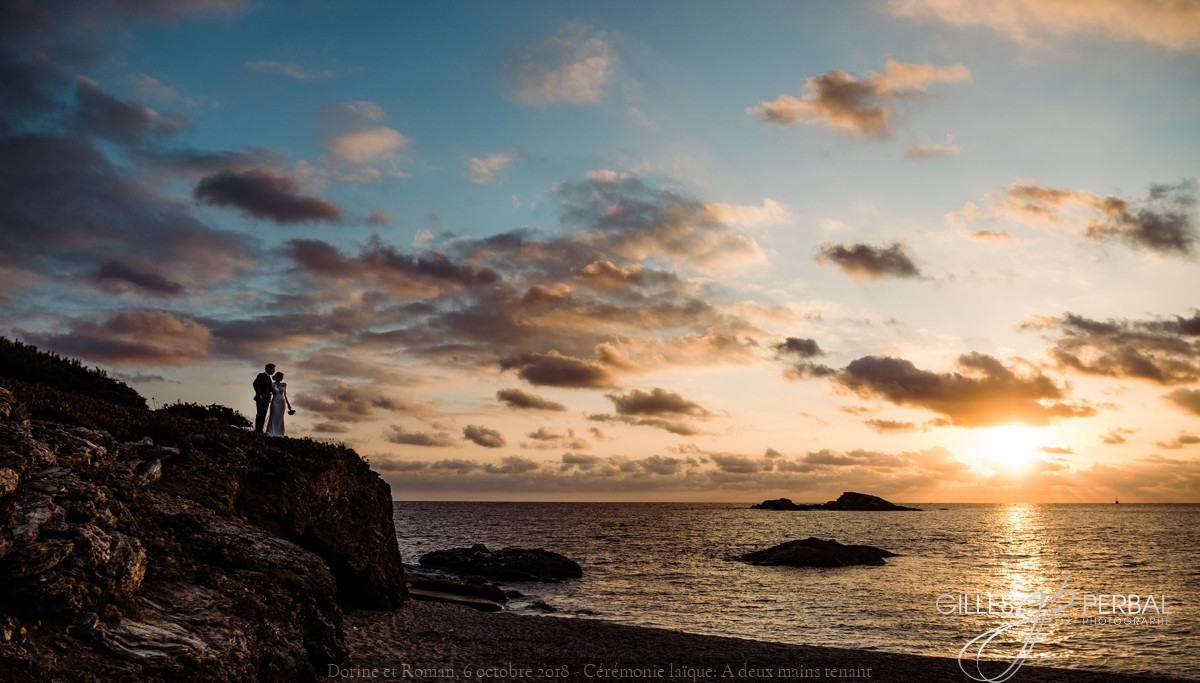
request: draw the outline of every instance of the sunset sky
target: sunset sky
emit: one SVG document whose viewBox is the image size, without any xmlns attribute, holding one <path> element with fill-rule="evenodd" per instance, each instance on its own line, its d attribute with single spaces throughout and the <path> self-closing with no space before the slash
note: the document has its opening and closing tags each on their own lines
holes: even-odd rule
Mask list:
<svg viewBox="0 0 1200 683">
<path fill-rule="evenodd" d="M 103 367 L 156 402 L 221 403 L 253 416 L 251 379 L 270 360 L 285 373 L 295 409 L 288 434 L 344 442 L 361 452 L 401 499 L 749 501 L 782 496 L 820 502 L 852 489 L 907 502 L 1200 501 L 1200 3 L 1147 0 L 884 0 L 861 2 L 273 2 L 254 0 L 15 1 L 0 7 L 0 334 Z"/>
</svg>

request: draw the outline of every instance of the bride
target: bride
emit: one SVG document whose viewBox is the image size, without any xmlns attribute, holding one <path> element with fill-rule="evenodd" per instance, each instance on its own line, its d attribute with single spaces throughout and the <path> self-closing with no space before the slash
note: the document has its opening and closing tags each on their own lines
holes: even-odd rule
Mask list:
<svg viewBox="0 0 1200 683">
<path fill-rule="evenodd" d="M 269 419 L 266 428 L 266 435 L 274 437 L 286 437 L 284 415 L 286 406 L 287 414 L 291 415 L 296 413 L 291 406 L 286 391 L 287 385 L 283 382 L 284 374 L 277 371 L 273 376 L 272 393 L 272 400 L 270 406 Z"/>
</svg>

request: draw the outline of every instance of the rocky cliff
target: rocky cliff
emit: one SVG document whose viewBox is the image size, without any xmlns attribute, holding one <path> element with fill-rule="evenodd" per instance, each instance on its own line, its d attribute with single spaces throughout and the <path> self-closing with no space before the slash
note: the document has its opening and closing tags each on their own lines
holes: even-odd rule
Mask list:
<svg viewBox="0 0 1200 683">
<path fill-rule="evenodd" d="M 329 664 L 346 662 L 343 608 L 393 609 L 407 598 L 388 485 L 352 450 L 306 440 L 270 439 L 228 426 L 186 419 L 0 375 L 0 681 L 109 681 L 192 680 L 217 681 L 300 681 L 321 678 Z"/>
</svg>

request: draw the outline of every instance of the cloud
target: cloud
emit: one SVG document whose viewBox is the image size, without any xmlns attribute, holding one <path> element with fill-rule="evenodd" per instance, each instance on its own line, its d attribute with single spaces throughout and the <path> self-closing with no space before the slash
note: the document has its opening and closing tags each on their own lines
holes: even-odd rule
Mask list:
<svg viewBox="0 0 1200 683">
<path fill-rule="evenodd" d="M 1172 402 L 1186 411 L 1196 415 L 1200 415 L 1200 390 L 1179 389 L 1167 394 L 1167 398 Z"/>
<path fill-rule="evenodd" d="M 746 230 L 758 229 L 785 224 L 794 220 L 795 216 L 787 205 L 770 198 L 765 198 L 760 205 L 739 205 L 723 203 L 708 204 L 708 208 L 716 220 L 732 228 Z"/>
<path fill-rule="evenodd" d="M 624 177 L 611 180 L 589 180 L 584 183 L 567 183 L 559 187 L 566 222 L 582 230 L 573 238 L 577 244 L 611 261 L 625 260 L 640 261 L 657 256 L 677 262 L 712 267 L 733 268 L 765 262 L 765 254 L 754 240 L 732 229 L 720 220 L 719 214 L 724 211 L 669 190 L 651 188 L 638 178 Z"/>
<path fill-rule="evenodd" d="M 646 283 L 645 271 L 639 264 L 633 264 L 623 267 L 619 267 L 607 260 L 597 260 L 586 265 L 572 270 L 572 277 L 576 280 L 601 289 L 623 288 L 633 285 L 640 285 Z"/>
<path fill-rule="evenodd" d="M 493 153 L 481 158 L 469 158 L 466 165 L 466 172 L 468 180 L 475 184 L 490 184 L 496 182 L 495 173 L 511 164 L 517 157 L 517 153 L 512 151 L 498 153 Z"/>
<path fill-rule="evenodd" d="M 787 337 L 785 341 L 775 345 L 773 348 L 782 355 L 793 355 L 802 358 L 811 358 L 823 355 L 823 352 L 815 340 L 808 338 Z"/>
<path fill-rule="evenodd" d="M 773 100 L 765 101 L 747 109 L 747 114 L 759 116 L 763 121 L 787 125 L 799 123 L 824 126 L 842 132 L 865 137 L 884 138 L 890 136 L 890 124 L 900 112 L 898 105 L 906 99 L 925 92 L 931 84 L 970 81 L 970 71 L 960 64 L 942 67 L 926 64 L 911 64 L 888 59 L 883 74 L 872 72 L 864 80 L 841 71 L 833 71 L 808 78 L 805 84 L 805 98 L 799 98 L 786 93 Z"/>
<path fill-rule="evenodd" d="M 328 418 L 335 423 L 346 422 L 356 423 L 375 419 L 381 412 L 422 416 L 428 413 L 427 408 L 388 395 L 386 387 L 375 385 L 363 386 L 337 379 L 320 381 L 307 385 L 304 390 L 290 396 L 293 404 Z"/>
<path fill-rule="evenodd" d="M 827 500 L 831 492 L 864 488 L 895 500 L 936 497 L 938 491 L 957 486 L 986 486 L 981 477 L 943 448 L 891 453 L 854 449 L 847 451 L 820 450 L 791 456 L 769 450 L 761 456 L 727 452 L 705 452 L 690 446 L 678 449 L 677 455 L 655 454 L 639 458 L 566 452 L 556 460 L 541 461 L 525 458 L 508 457 L 496 462 L 456 459 L 427 462 L 408 460 L 371 460 L 383 473 L 398 473 L 390 482 L 398 495 L 428 495 L 432 492 L 453 492 L 477 497 L 504 492 L 506 496 L 537 494 L 562 495 L 567 492 L 580 492 L 590 496 L 638 495 L 661 501 L 663 495 L 719 495 L 760 500 L 768 492 L 804 500 Z"/>
<path fill-rule="evenodd" d="M 120 260 L 112 260 L 101 264 L 91 278 L 98 288 L 109 293 L 117 293 L 132 291 L 150 296 L 165 297 L 182 294 L 187 289 L 183 285 L 164 276 L 149 266 L 139 266 Z"/>
<path fill-rule="evenodd" d="M 1012 423 L 1047 425 L 1067 418 L 1092 416 L 1097 412 L 1092 407 L 1065 402 L 1066 392 L 1043 374 L 1018 375 L 995 358 L 986 354 L 970 353 L 958 357 L 958 364 L 962 372 L 938 373 L 919 369 L 911 361 L 892 357 L 867 356 L 851 362 L 834 377 L 836 383 L 860 396 L 881 398 L 893 404 L 919 407 L 943 415 L 953 426 L 980 427 Z"/>
<path fill-rule="evenodd" d="M 658 428 L 678 435 L 689 436 L 700 434 L 699 430 L 687 422 L 685 418 L 694 417 L 705 419 L 711 417 L 711 413 L 695 402 L 684 398 L 678 394 L 661 388 L 654 388 L 649 392 L 634 390 L 627 394 L 608 394 L 604 395 L 614 404 L 617 415 L 597 414 L 589 416 L 590 420 Z"/>
<path fill-rule="evenodd" d="M 503 447 L 506 443 L 503 437 L 499 431 L 476 425 L 469 425 L 463 428 L 463 437 L 478 445 L 489 448 L 498 448 Z"/>
<path fill-rule="evenodd" d="M 426 447 L 447 447 L 456 445 L 454 438 L 447 432 L 426 433 L 422 432 L 409 432 L 398 426 L 392 425 L 385 437 L 388 442 L 401 445 L 410 445 Z"/>
<path fill-rule="evenodd" d="M 518 388 L 498 390 L 496 395 L 498 400 L 502 401 L 511 408 L 553 411 L 564 411 L 568 408 L 564 405 Z"/>
<path fill-rule="evenodd" d="M 505 358 L 499 362 L 502 370 L 516 369 L 518 376 L 534 385 L 576 388 L 607 388 L 615 385 L 615 379 L 611 369 L 596 361 L 567 356 L 555 350 L 544 353 L 531 353 Z"/>
<path fill-rule="evenodd" d="M 393 158 L 396 152 L 407 147 L 410 143 L 407 137 L 392 128 L 381 126 L 376 126 L 335 136 L 326 143 L 329 153 L 339 161 L 347 163 L 364 164 Z"/>
<path fill-rule="evenodd" d="M 612 401 L 618 414 L 637 416 L 688 416 L 705 417 L 711 414 L 696 402 L 684 398 L 678 394 L 661 388 L 655 388 L 648 392 L 634 390 L 627 394 L 606 394 L 607 398 Z"/>
<path fill-rule="evenodd" d="M 1075 453 L 1075 451 L 1068 447 L 1042 446 L 1037 449 L 1040 452 L 1053 455 L 1071 455 Z"/>
<path fill-rule="evenodd" d="M 890 420 L 875 419 L 865 420 L 865 424 L 875 431 L 882 434 L 903 433 L 916 431 L 920 428 L 915 423 Z"/>
<path fill-rule="evenodd" d="M 963 150 L 962 146 L 954 142 L 953 137 L 947 134 L 945 141 L 940 143 L 923 143 L 907 147 L 905 151 L 906 158 L 916 161 L 921 161 L 931 158 L 956 156 L 960 154 Z"/>
<path fill-rule="evenodd" d="M 558 104 L 580 105 L 598 102 L 603 96 L 605 88 L 613 77 L 616 59 L 608 40 L 604 35 L 592 32 L 582 24 L 572 23 L 556 34 L 525 47 L 507 63 L 507 68 L 517 81 L 511 95 L 522 104 L 542 108 Z"/>
<path fill-rule="evenodd" d="M 853 244 L 841 244 L 822 242 L 817 252 L 816 261 L 821 262 L 832 262 L 849 275 L 872 278 L 893 277 L 910 279 L 923 277 L 907 247 L 903 244 L 898 242 L 882 247 L 859 243 Z"/>
<path fill-rule="evenodd" d="M 1183 182 L 1173 185 L 1153 184 L 1144 199 L 1130 200 L 1114 196 L 1100 196 L 1088 191 L 1042 187 L 1025 181 L 1006 188 L 1002 196 L 983 209 L 972 203 L 967 204 L 963 211 L 947 216 L 951 222 L 966 222 L 985 217 L 1012 221 L 1036 229 L 1070 230 L 1091 241 L 1120 241 L 1131 247 L 1166 255 L 1189 256 L 1194 253 L 1198 237 L 1193 215 L 1197 201 L 1195 183 Z"/>
<path fill-rule="evenodd" d="M 1118 427 L 1111 429 L 1105 434 L 1100 436 L 1101 442 L 1107 445 L 1119 445 L 1127 442 L 1123 435 L 1135 433 L 1135 430 Z"/>
<path fill-rule="evenodd" d="M 18 329 L 16 334 L 31 343 L 63 355 L 114 365 L 166 366 L 185 366 L 204 360 L 209 356 L 209 349 L 213 341 L 213 334 L 197 321 L 165 311 L 146 310 L 111 313 L 97 320 L 81 319 L 70 322 L 69 331 L 64 333 L 35 333 Z"/>
<path fill-rule="evenodd" d="M 474 267 L 438 252 L 417 255 L 405 254 L 375 236 L 355 255 L 346 255 L 330 244 L 321 240 L 309 239 L 291 239 L 283 245 L 282 252 L 295 263 L 301 271 L 328 284 L 341 283 L 369 284 L 380 288 L 396 296 L 419 297 L 433 297 L 461 288 L 492 285 L 500 281 L 500 274 L 489 268 Z"/>
<path fill-rule="evenodd" d="M 300 194 L 297 184 L 293 179 L 261 169 L 254 169 L 242 172 L 223 171 L 202 179 L 195 188 L 194 195 L 201 202 L 213 205 L 231 207 L 251 216 L 284 224 L 312 221 L 336 221 L 341 219 L 341 211 L 337 205 L 317 198 Z"/>
<path fill-rule="evenodd" d="M 812 359 L 825 355 L 815 340 L 807 338 L 788 337 L 782 342 L 772 345 L 777 357 L 788 364 L 785 374 L 786 379 L 797 380 L 807 377 L 819 377 L 833 375 L 835 371 L 820 363 L 814 362 Z"/>
<path fill-rule="evenodd" d="M 76 83 L 76 124 L 78 129 L 95 136 L 131 145 L 138 144 L 149 137 L 169 137 L 183 130 L 187 124 L 184 118 L 177 114 L 161 114 L 135 101 L 121 101 L 104 92 L 96 82 L 80 76 Z"/>
<path fill-rule="evenodd" d="M 1024 329 L 1055 330 L 1057 335 L 1050 353 L 1059 367 L 1091 375 L 1142 380 L 1162 385 L 1186 384 L 1200 380 L 1200 312 L 1188 318 L 1177 316 L 1172 318 L 1148 320 L 1111 319 L 1101 322 L 1071 312 L 1057 318 L 1038 318 L 1023 324 Z"/>
<path fill-rule="evenodd" d="M 1182 51 L 1200 51 L 1200 8 L 1188 2 L 1160 2 L 1156 0 L 1058 0 L 1051 2 L 1032 0 L 999 0 L 982 5 L 968 0 L 888 0 L 887 7 L 895 15 L 921 18 L 930 18 L 956 26 L 989 28 L 1018 41 L 1024 42 L 1044 36 L 1094 35 L 1121 41 L 1140 41 Z"/>
<path fill-rule="evenodd" d="M 337 74 L 331 70 L 306 68 L 294 62 L 287 61 L 259 60 L 247 62 L 243 65 L 245 69 L 252 71 L 282 75 L 297 80 L 314 80 L 330 78 Z"/>
<path fill-rule="evenodd" d="M 1193 445 L 1200 444 L 1200 435 L 1188 434 L 1184 433 L 1169 441 L 1157 442 L 1157 447 L 1170 450 L 1181 449 Z"/>
</svg>

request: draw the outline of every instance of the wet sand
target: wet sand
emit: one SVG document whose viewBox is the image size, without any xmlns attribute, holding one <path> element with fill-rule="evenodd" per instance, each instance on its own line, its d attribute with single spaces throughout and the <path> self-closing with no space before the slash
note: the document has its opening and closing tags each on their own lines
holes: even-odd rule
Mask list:
<svg viewBox="0 0 1200 683">
<path fill-rule="evenodd" d="M 955 659 L 773 643 L 688 634 L 579 618 L 530 616 L 511 612 L 486 613 L 450 604 L 411 602 L 396 612 L 357 611 L 347 614 L 345 627 L 352 656 L 347 667 L 319 672 L 329 680 L 384 680 L 445 679 L 501 681 L 539 680 L 700 682 L 705 681 L 834 680 L 928 683 L 969 680 Z M 1162 676 L 1139 676 L 1065 669 L 1052 669 L 1025 665 L 1010 680 L 1014 683 L 1124 683 L 1184 680 Z M 1004 663 L 984 671 L 993 676 L 1004 669 Z"/>
</svg>

